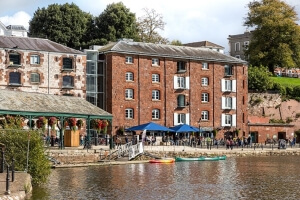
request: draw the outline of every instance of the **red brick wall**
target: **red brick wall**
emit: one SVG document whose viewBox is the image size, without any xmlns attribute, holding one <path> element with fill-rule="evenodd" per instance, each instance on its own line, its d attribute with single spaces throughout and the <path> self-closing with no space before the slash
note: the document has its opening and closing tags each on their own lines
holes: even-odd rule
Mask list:
<svg viewBox="0 0 300 200">
<path fill-rule="evenodd" d="M 221 115 L 224 111 L 221 108 L 221 99 L 222 95 L 237 96 L 237 110 L 230 110 L 229 114 L 237 114 L 237 128 L 241 129 L 241 134 L 247 130 L 247 81 L 242 81 L 247 79 L 247 72 L 242 66 L 234 67 L 234 75 L 226 79 L 237 79 L 237 93 L 221 93 L 221 79 L 224 78 L 224 64 L 216 63 L 209 63 L 209 70 L 202 69 L 202 61 L 194 61 L 182 60 L 187 62 L 186 72 L 182 73 L 177 73 L 177 59 L 169 58 L 159 58 L 160 62 L 160 66 L 152 66 L 152 57 L 148 56 L 128 55 L 133 57 L 133 64 L 125 64 L 125 55 L 114 53 L 99 58 L 106 58 L 107 66 L 107 111 L 113 114 L 113 127 L 123 126 L 128 127 L 152 121 L 152 109 L 160 109 L 160 119 L 154 122 L 169 127 L 174 125 L 174 113 L 190 113 L 190 125 L 198 127 L 198 121 L 201 116 L 201 111 L 205 110 L 209 111 L 209 121 L 201 121 L 201 127 L 212 127 L 216 128 L 221 127 Z M 190 77 L 190 90 L 174 90 L 174 75 L 179 76 Z M 184 94 L 189 105 L 183 108 L 177 108 L 177 95 Z M 125 91 L 126 87 L 134 90 L 134 100 L 125 100 Z M 125 119 L 125 108 L 134 108 L 134 119 Z M 152 89 L 160 90 L 160 101 L 152 101 Z M 134 75 L 134 82 L 125 82 L 125 72 L 132 72 Z M 201 103 L 201 93 L 206 91 L 209 95 L 209 103 Z M 152 73 L 160 74 L 160 83 L 152 83 Z M 206 76 L 209 80 L 209 85 L 205 87 L 201 85 L 201 78 Z M 226 130 L 222 130 L 218 132 L 219 136 L 223 136 Z M 242 119 L 242 113 L 244 113 L 244 123 Z M 242 100 L 244 95 L 244 105 Z M 236 130 L 232 128 L 231 131 Z"/>
</svg>

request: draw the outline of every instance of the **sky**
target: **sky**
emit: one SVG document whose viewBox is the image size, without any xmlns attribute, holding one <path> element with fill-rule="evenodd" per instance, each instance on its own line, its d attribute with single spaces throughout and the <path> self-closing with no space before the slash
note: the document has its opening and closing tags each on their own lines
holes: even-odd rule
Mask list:
<svg viewBox="0 0 300 200">
<path fill-rule="evenodd" d="M 51 4 L 75 3 L 80 9 L 93 15 L 98 16 L 104 11 L 108 4 L 122 2 L 131 12 L 135 13 L 137 18 L 144 15 L 143 8 L 153 9 L 163 16 L 163 21 L 166 23 L 164 31 L 160 31 L 161 36 L 168 38 L 169 41 L 176 40 L 186 43 L 202 41 L 206 40 L 225 47 L 225 54 L 228 49 L 228 36 L 242 33 L 246 31 L 246 27 L 243 24 L 248 12 L 248 3 L 253 0 L 180 0 L 75 0 L 71 1 L 67 0 L 0 0 L 0 21 L 5 25 L 23 25 L 27 30 L 29 26 L 29 22 L 38 8 L 46 8 Z M 300 0 L 285 0 L 286 3 L 295 8 L 300 19 Z M 297 20 L 298 24 L 300 24 L 300 20 Z"/>
</svg>

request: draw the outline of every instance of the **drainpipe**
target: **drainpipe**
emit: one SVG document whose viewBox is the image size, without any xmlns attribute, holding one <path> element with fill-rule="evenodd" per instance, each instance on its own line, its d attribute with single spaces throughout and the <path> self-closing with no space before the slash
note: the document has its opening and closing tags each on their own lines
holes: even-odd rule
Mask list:
<svg viewBox="0 0 300 200">
<path fill-rule="evenodd" d="M 50 57 L 50 55 L 49 57 L 50 52 L 48 52 L 48 94 L 50 94 L 50 87 L 49 89 L 50 85 L 50 60 L 49 62 Z"/>
<path fill-rule="evenodd" d="M 164 100 L 165 98 L 164 103 L 164 123 L 165 127 L 167 125 L 166 123 L 167 119 L 166 121 L 167 116 L 166 111 L 167 101 L 166 97 L 167 99 L 166 89 L 167 91 L 166 82 L 166 59 L 164 56 L 164 97 L 165 95 Z"/>
</svg>

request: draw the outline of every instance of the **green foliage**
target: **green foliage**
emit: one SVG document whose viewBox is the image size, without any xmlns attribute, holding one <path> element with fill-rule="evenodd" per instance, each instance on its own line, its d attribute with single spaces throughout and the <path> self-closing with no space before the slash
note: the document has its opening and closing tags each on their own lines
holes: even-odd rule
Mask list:
<svg viewBox="0 0 300 200">
<path fill-rule="evenodd" d="M 56 4 L 52 4 L 45 8 L 40 9 L 36 10 L 33 17 L 29 23 L 30 23 L 29 31 L 31 36 L 35 37 L 46 38 L 69 47 L 79 49 L 83 43 L 82 38 L 86 34 L 88 22 L 91 21 L 91 15 L 84 12 L 76 5 L 74 3 L 70 4 L 67 3 L 62 5 Z M 88 36 L 86 39 L 90 39 Z"/>
<path fill-rule="evenodd" d="M 179 40 L 172 40 L 170 44 L 173 45 L 178 46 L 182 46 L 182 42 Z"/>
<path fill-rule="evenodd" d="M 300 80 L 299 78 L 283 77 L 271 77 L 271 80 L 275 83 L 279 83 L 284 86 L 287 87 L 292 87 L 292 88 L 296 86 L 300 86 Z"/>
<path fill-rule="evenodd" d="M 285 121 L 281 119 L 271 119 L 270 118 L 269 123 L 276 123 L 285 124 Z"/>
<path fill-rule="evenodd" d="M 28 139 L 29 141 L 29 149 L 28 172 L 32 177 L 32 184 L 38 184 L 46 182 L 47 178 L 50 174 L 50 164 L 45 155 L 45 153 L 42 140 L 39 132 L 30 130 L 31 131 L 26 131 L 19 129 L 12 130 L 1 130 L 0 139 L 1 143 L 5 144 L 6 149 L 5 150 L 5 160 L 9 163 L 11 163 L 13 157 L 15 160 L 15 171 L 22 171 L 26 170 L 27 162 L 27 155 Z"/>
<path fill-rule="evenodd" d="M 120 3 L 115 3 L 109 4 L 103 12 L 97 17 L 95 19 L 96 26 L 98 27 L 98 32 L 99 34 L 97 38 L 108 41 L 116 42 L 118 39 L 125 38 L 137 39 L 137 33 L 136 18 L 134 13 L 130 12 L 130 9 L 126 8 L 122 2 L 118 2 Z"/>
<path fill-rule="evenodd" d="M 293 119 L 291 117 L 287 117 L 286 122 L 286 123 L 290 124 L 289 123 L 293 122 Z"/>
<path fill-rule="evenodd" d="M 285 2 L 280 0 L 256 0 L 248 3 L 249 10 L 247 18 L 245 20 L 244 25 L 246 26 L 255 28 L 252 32 L 252 37 L 248 48 L 245 52 L 246 57 L 249 57 L 249 63 L 252 65 L 260 66 L 258 65 L 268 66 L 270 72 L 273 72 L 276 65 L 283 67 L 293 67 L 300 66 L 300 28 L 297 24 L 297 14 L 294 9 Z"/>
<path fill-rule="evenodd" d="M 249 66 L 248 75 L 248 87 L 251 91 L 252 90 L 259 92 L 264 92 L 271 88 L 272 88 L 273 84 L 272 80 L 270 78 L 271 74 L 267 69 L 267 68 L 262 66 L 258 67 Z"/>
</svg>

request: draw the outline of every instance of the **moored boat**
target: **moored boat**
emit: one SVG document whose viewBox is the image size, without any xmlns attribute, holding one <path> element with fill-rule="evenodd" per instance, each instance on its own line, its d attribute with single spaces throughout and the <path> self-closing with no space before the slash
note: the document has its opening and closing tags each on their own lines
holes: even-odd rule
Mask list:
<svg viewBox="0 0 300 200">
<path fill-rule="evenodd" d="M 165 159 L 155 159 L 149 160 L 149 163 L 173 163 L 176 161 L 172 158 L 167 158 Z"/>
<path fill-rule="evenodd" d="M 175 160 L 176 162 L 181 161 L 212 161 L 225 160 L 226 158 L 226 156 L 222 156 L 208 157 L 200 156 L 200 157 L 184 158 L 180 157 L 176 157 Z"/>
</svg>

